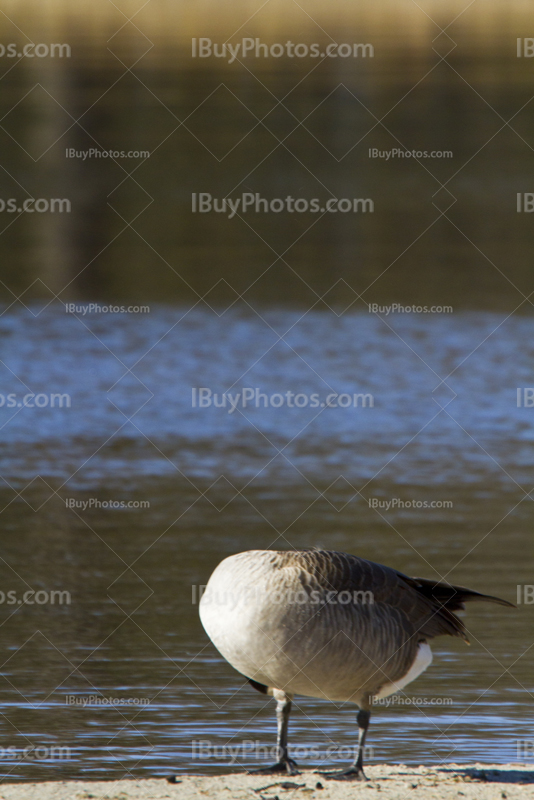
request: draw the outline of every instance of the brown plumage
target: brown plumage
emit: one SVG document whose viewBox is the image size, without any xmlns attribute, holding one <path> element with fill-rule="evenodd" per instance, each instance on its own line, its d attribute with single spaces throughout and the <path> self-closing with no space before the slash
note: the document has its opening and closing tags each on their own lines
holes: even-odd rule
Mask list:
<svg viewBox="0 0 534 800">
<path fill-rule="evenodd" d="M 466 602 L 482 600 L 509 606 L 514 604 L 466 588 L 405 575 L 391 568 L 342 552 L 314 549 L 297 551 L 248 551 L 225 559 L 213 572 L 200 606 L 201 620 L 208 634 L 223 656 L 257 688 L 275 695 L 279 705 L 279 739 L 282 755 L 278 766 L 291 771 L 294 766 L 287 754 L 287 719 L 293 694 L 353 702 L 359 706 L 360 756 L 348 776 L 363 774 L 361 767 L 362 749 L 373 700 L 400 691 L 431 663 L 431 653 L 428 641 L 440 635 L 458 636 L 467 641 L 465 626 L 454 612 L 463 608 Z"/>
</svg>

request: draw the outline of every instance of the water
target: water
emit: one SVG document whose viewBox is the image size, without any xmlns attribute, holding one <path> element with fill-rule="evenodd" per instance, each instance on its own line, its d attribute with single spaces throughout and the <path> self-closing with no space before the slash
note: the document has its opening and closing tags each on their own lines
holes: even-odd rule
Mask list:
<svg viewBox="0 0 534 800">
<path fill-rule="evenodd" d="M 69 213 L 11 213 L 0 204 L 0 391 L 2 548 L 0 554 L 0 771 L 4 780 L 216 772 L 259 763 L 258 750 L 274 743 L 273 703 L 254 691 L 219 658 L 200 627 L 193 594 L 223 557 L 244 549 L 323 546 L 353 552 L 415 575 L 446 579 L 513 600 L 518 586 L 531 585 L 532 408 L 517 407 L 517 388 L 533 386 L 532 223 L 529 213 L 517 213 L 517 195 L 531 192 L 532 60 L 517 57 L 517 38 L 530 34 L 525 3 L 413 3 L 304 3 L 190 4 L 53 2 L 44 10 L 35 3 L 12 4 L 0 17 L 0 42 L 69 42 L 70 58 L 0 58 L 0 199 L 67 198 Z M 471 607 L 466 618 L 472 646 L 443 638 L 434 643 L 435 663 L 407 692 L 417 703 L 380 707 L 372 719 L 368 759 L 375 762 L 506 761 L 526 758 L 522 742 L 532 742 L 524 708 L 532 699 L 531 605 Z M 372 42 L 373 59 L 260 59 L 243 64 L 191 58 L 191 37 L 224 41 L 232 33 L 265 41 Z M 298 698 L 290 738 L 303 765 L 346 762 L 355 739 L 354 709 Z M 238 216 L 192 212 L 192 194 L 239 199 L 245 191 L 267 199 L 372 199 L 372 213 L 251 212 Z M 147 305 L 146 313 L 66 313 L 64 302 Z M 372 158 L 370 149 L 451 150 L 444 159 Z M 450 307 L 449 312 L 374 315 L 369 303 Z M 149 158 L 68 157 L 71 150 L 149 151 Z M 199 407 L 200 388 L 237 397 L 236 407 Z"/>
<path fill-rule="evenodd" d="M 387 12 L 371 3 L 291 4 L 277 2 L 254 6 L 191 5 L 151 3 L 129 24 L 105 2 L 71 4 L 55 0 L 55 24 L 32 2 L 9 10 L 15 25 L 35 39 L 71 43 L 70 58 L 2 58 L 3 91 L 0 99 L 1 199 L 64 198 L 70 202 L 70 213 L 0 213 L 0 253 L 3 269 L 0 298 L 10 303 L 24 291 L 24 300 L 80 299 L 137 302 L 156 300 L 189 305 L 203 297 L 214 307 L 228 307 L 242 296 L 255 308 L 275 305 L 362 310 L 366 303 L 396 302 L 511 311 L 530 308 L 533 232 L 529 213 L 516 213 L 517 194 L 531 192 L 532 131 L 531 61 L 517 56 L 517 38 L 528 35 L 528 8 L 519 0 L 465 9 L 462 3 L 387 4 Z M 236 43 L 244 36 L 328 44 L 331 39 L 374 44 L 373 58 L 251 58 L 229 64 L 225 59 L 191 58 L 191 38 L 208 37 L 220 43 L 234 30 Z M 373 211 L 314 213 L 308 211 L 224 213 L 193 213 L 192 195 L 239 200 L 245 192 L 269 202 L 289 196 L 324 206 L 330 198 L 372 200 Z M 449 151 L 448 158 L 372 157 L 369 152 L 394 150 Z M 18 41 L 22 36 L 5 17 L 0 18 L 2 41 Z M 87 154 L 91 151 L 148 152 L 150 157 L 112 158 Z M 447 31 L 457 46 L 435 38 L 457 16 Z M 87 157 L 68 157 L 70 149 Z"/>
<path fill-rule="evenodd" d="M 377 315 L 355 312 L 267 310 L 256 314 L 243 302 L 221 315 L 206 307 L 152 306 L 150 314 L 69 315 L 58 302 L 46 308 L 11 309 L 0 318 L 2 395 L 61 393 L 70 396 L 70 408 L 2 406 L 2 557 L 0 568 L 3 661 L 0 680 L 2 768 L 5 779 L 150 776 L 181 772 L 224 772 L 231 760 L 220 748 L 231 746 L 238 765 L 257 765 L 253 749 L 274 744 L 274 703 L 254 691 L 219 657 L 202 630 L 191 594 L 224 556 L 244 549 L 322 546 L 356 553 L 415 575 L 439 577 L 516 601 L 516 586 L 531 583 L 531 506 L 526 494 L 534 483 L 532 410 L 516 406 L 516 387 L 532 385 L 533 318 L 478 311 L 438 315 Z M 475 604 L 466 616 L 472 647 L 455 640 L 437 639 L 433 665 L 406 693 L 424 703 L 379 708 L 371 721 L 371 762 L 517 761 L 517 743 L 531 735 L 524 709 L 532 697 L 531 607 L 512 609 Z M 354 708 L 298 697 L 290 736 L 303 766 L 346 761 L 355 737 Z M 281 407 L 192 408 L 192 387 L 235 394 L 252 387 L 269 396 L 285 393 L 371 395 L 366 407 Z M 70 591 L 71 603 L 9 603 L 8 590 L 18 599 L 30 589 L 37 592 Z M 93 696 L 132 699 L 127 706 L 71 705 Z M 371 507 L 370 502 L 394 500 L 440 503 L 440 507 Z M 7 748 L 41 747 L 21 760 Z M 109 508 L 104 504 L 123 501 L 139 507 Z M 220 750 L 206 758 L 206 741 Z"/>
</svg>

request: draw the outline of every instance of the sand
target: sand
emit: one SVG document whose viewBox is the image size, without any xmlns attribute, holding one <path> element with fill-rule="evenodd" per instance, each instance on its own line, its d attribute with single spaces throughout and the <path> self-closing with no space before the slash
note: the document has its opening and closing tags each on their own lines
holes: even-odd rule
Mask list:
<svg viewBox="0 0 534 800">
<path fill-rule="evenodd" d="M 462 800 L 513 800 L 534 797 L 534 765 L 517 764 L 493 765 L 476 764 L 472 765 L 445 764 L 438 767 L 408 767 L 401 765 L 365 767 L 369 782 L 346 782 L 330 781 L 308 769 L 296 777 L 249 775 L 241 772 L 220 776 L 177 776 L 175 784 L 163 779 L 151 779 L 108 781 L 76 781 L 6 784 L 0 785 L 0 800 L 177 800 L 197 800 L 211 798 L 218 800 L 313 800 L 344 800 L 349 798 L 357 800 L 405 800 L 409 799 Z"/>
</svg>

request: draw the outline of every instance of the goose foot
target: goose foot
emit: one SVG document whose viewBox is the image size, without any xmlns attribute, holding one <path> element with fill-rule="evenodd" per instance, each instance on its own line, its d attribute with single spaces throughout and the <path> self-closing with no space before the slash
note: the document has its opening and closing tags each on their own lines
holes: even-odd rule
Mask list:
<svg viewBox="0 0 534 800">
<path fill-rule="evenodd" d="M 365 781 L 369 780 L 365 775 L 362 769 L 353 766 L 343 770 L 328 772 L 317 771 L 316 774 L 320 774 L 325 778 L 330 780 L 351 781 Z"/>
<path fill-rule="evenodd" d="M 279 774 L 298 775 L 300 774 L 296 762 L 290 758 L 280 760 L 280 761 L 270 766 L 262 768 L 247 770 L 248 774 Z"/>
</svg>

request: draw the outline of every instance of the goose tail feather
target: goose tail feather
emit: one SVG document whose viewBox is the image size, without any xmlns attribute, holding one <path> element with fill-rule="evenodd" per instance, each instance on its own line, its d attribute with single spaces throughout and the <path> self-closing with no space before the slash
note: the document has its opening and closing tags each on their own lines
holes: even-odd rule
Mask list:
<svg viewBox="0 0 534 800">
<path fill-rule="evenodd" d="M 436 601 L 445 608 L 450 611 L 464 610 L 465 606 L 465 602 L 476 601 L 486 601 L 509 607 L 517 607 L 512 603 L 498 597 L 477 592 L 464 587 L 452 585 L 421 578 L 412 578 L 418 591 L 425 596 Z"/>
</svg>

